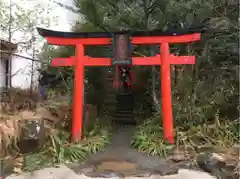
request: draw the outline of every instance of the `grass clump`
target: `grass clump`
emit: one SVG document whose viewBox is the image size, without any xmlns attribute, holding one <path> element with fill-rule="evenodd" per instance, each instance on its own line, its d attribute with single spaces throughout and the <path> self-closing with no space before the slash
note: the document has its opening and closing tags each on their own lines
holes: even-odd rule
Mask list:
<svg viewBox="0 0 240 179">
<path fill-rule="evenodd" d="M 134 148 L 138 149 L 139 151 L 148 153 L 150 155 L 155 155 L 166 156 L 167 154 L 167 150 L 172 146 L 168 144 L 162 139 L 163 133 L 163 131 L 160 123 L 158 119 L 158 121 L 153 118 L 150 118 L 141 125 L 139 125 L 131 141 L 131 143 L 130 145 Z"/>
<path fill-rule="evenodd" d="M 232 121 L 226 120 L 216 120 L 215 123 L 209 124 L 201 124 L 192 126 L 188 126 L 188 128 L 187 129 L 182 127 L 181 126 L 177 127 L 176 133 L 176 137 L 178 144 L 184 146 L 184 148 L 194 148 L 203 146 L 208 145 L 223 147 L 231 147 L 239 141 L 239 131 L 240 124 L 239 120 Z"/>
<path fill-rule="evenodd" d="M 195 149 L 201 147 L 207 146 L 224 147 L 231 147 L 239 141 L 239 131 L 240 124 L 239 120 L 232 121 L 224 119 L 222 120 L 216 119 L 215 122 L 195 125 L 189 125 L 177 123 L 175 129 L 175 138 L 177 147 L 185 149 Z M 132 139 L 131 144 L 132 147 L 138 149 L 139 151 L 148 153 L 150 155 L 157 155 L 161 156 L 166 157 L 172 146 L 166 143 L 163 138 L 163 131 L 161 125 L 160 117 L 161 116 L 157 115 L 149 119 L 138 127 Z"/>
</svg>

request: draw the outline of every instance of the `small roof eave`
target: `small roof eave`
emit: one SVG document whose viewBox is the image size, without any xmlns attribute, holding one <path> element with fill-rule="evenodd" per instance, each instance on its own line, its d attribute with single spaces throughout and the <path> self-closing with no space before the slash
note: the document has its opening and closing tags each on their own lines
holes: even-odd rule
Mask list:
<svg viewBox="0 0 240 179">
<path fill-rule="evenodd" d="M 0 50 L 3 51 L 10 51 L 8 50 L 12 51 L 16 50 L 18 46 L 17 45 L 17 44 L 12 43 L 2 39 L 0 39 Z"/>
</svg>

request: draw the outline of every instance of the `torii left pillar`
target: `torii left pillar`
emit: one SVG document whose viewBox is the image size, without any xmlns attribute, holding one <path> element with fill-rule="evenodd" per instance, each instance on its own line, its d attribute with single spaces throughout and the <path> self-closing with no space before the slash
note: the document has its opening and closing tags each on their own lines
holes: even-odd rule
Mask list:
<svg viewBox="0 0 240 179">
<path fill-rule="evenodd" d="M 84 65 L 83 60 L 75 60 L 75 72 L 74 91 L 74 106 L 76 106 L 79 104 L 84 104 L 84 100 L 83 102 L 84 97 L 84 93 L 80 89 L 84 89 Z M 78 141 L 82 137 L 82 133 L 83 125 L 82 127 L 83 110 L 79 110 L 75 108 L 73 112 L 73 118 L 78 119 L 80 120 L 73 120 L 72 136 L 73 141 Z M 76 58 L 79 59 L 83 59 L 84 55 L 84 47 L 82 44 L 78 44 L 76 47 Z M 79 107 L 83 109 L 83 106 Z"/>
</svg>

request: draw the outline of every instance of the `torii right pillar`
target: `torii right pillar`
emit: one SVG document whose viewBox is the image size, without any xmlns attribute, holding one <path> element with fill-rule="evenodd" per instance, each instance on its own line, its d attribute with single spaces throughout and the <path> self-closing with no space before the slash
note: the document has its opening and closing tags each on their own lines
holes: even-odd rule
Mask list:
<svg viewBox="0 0 240 179">
<path fill-rule="evenodd" d="M 172 99 L 171 80 L 171 68 L 170 63 L 169 44 L 167 43 L 163 43 L 160 45 L 161 63 L 161 81 L 162 101 L 162 111 L 163 119 L 167 119 L 168 120 L 163 120 L 163 128 L 167 130 L 164 131 L 164 135 L 165 139 L 171 143 L 174 143 L 174 135 L 173 137 L 174 132 L 173 125 L 172 106 Z"/>
</svg>

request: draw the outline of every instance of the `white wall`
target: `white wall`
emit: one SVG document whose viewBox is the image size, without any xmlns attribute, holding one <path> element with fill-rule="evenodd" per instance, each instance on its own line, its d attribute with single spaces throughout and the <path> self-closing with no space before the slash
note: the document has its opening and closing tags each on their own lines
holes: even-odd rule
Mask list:
<svg viewBox="0 0 240 179">
<path fill-rule="evenodd" d="M 6 81 L 6 63 L 7 61 L 3 59 L 0 58 L 0 88 L 5 87 Z"/>
<path fill-rule="evenodd" d="M 38 70 L 37 72 L 38 63 L 30 60 L 18 57 L 14 57 L 13 55 L 12 60 L 12 86 L 15 87 L 26 88 L 30 88 L 31 86 L 31 79 L 32 67 L 32 63 L 34 64 L 33 77 L 33 86 L 36 87 L 37 87 L 38 79 Z"/>
</svg>

